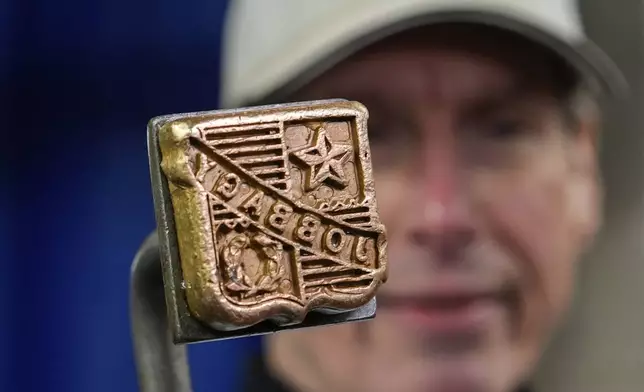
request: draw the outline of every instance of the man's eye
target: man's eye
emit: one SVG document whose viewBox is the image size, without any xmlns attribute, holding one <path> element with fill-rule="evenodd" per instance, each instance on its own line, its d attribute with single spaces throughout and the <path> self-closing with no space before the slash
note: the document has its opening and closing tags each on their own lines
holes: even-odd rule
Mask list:
<svg viewBox="0 0 644 392">
<path fill-rule="evenodd" d="M 373 165 L 380 170 L 387 167 L 391 168 L 404 163 L 410 157 L 415 145 L 419 144 L 413 142 L 414 136 L 413 130 L 405 126 L 403 121 L 398 122 L 394 121 L 370 121 L 368 133 L 371 148 Z"/>
<path fill-rule="evenodd" d="M 368 126 L 368 135 L 370 142 L 375 143 L 381 143 L 379 142 L 389 143 L 392 141 L 399 141 L 405 138 L 406 134 L 400 125 L 392 122 L 371 121 Z"/>
<path fill-rule="evenodd" d="M 510 139 L 524 135 L 527 128 L 525 124 L 520 121 L 514 120 L 497 120 L 488 122 L 481 127 L 479 127 L 483 132 L 485 137 L 491 137 L 497 139 Z"/>
<path fill-rule="evenodd" d="M 386 135 L 385 127 L 380 123 L 374 123 L 373 121 L 369 121 L 368 128 L 368 135 L 370 142 L 374 142 L 379 141 L 383 138 L 382 137 Z"/>
</svg>

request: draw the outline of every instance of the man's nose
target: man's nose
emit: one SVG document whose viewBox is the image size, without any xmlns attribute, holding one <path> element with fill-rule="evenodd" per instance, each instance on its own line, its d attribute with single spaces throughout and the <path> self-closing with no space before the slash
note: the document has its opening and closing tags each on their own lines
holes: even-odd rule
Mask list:
<svg viewBox="0 0 644 392">
<path fill-rule="evenodd" d="M 439 138 L 429 142 L 424 146 L 418 163 L 419 167 L 414 172 L 416 186 L 414 190 L 417 209 L 413 216 L 413 222 L 409 234 L 411 240 L 415 245 L 428 248 L 438 259 L 444 262 L 458 261 L 462 252 L 474 240 L 475 232 L 467 181 L 467 173 L 460 167 L 458 152 L 454 141 L 449 138 Z"/>
</svg>

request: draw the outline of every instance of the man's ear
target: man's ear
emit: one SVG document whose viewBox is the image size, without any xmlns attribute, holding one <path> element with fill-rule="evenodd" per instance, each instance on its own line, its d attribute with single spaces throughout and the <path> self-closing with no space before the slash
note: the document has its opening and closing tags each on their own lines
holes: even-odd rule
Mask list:
<svg viewBox="0 0 644 392">
<path fill-rule="evenodd" d="M 589 245 L 599 229 L 603 220 L 603 205 L 604 195 L 599 165 L 600 131 L 600 119 L 599 112 L 595 110 L 589 110 L 584 112 L 577 123 L 577 128 L 572 136 L 570 148 L 571 179 L 569 185 L 569 199 L 572 217 L 585 244 Z"/>
<path fill-rule="evenodd" d="M 579 120 L 577 124 L 578 128 L 574 137 L 575 150 L 574 157 L 574 161 L 575 168 L 584 171 L 591 171 L 588 173 L 597 175 L 599 170 L 599 160 L 598 162 L 600 143 L 600 131 L 599 116 L 596 114 L 589 114 Z"/>
</svg>

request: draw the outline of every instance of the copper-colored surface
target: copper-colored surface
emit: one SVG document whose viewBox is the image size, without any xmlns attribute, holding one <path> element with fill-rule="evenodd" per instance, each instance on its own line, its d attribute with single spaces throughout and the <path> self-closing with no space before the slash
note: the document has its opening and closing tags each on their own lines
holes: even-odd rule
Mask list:
<svg viewBox="0 0 644 392">
<path fill-rule="evenodd" d="M 362 306 L 374 297 L 378 288 L 386 279 L 386 241 L 384 228 L 378 218 L 367 133 L 367 110 L 357 102 L 335 100 L 174 116 L 163 123 L 158 131 L 162 170 L 167 179 L 173 208 L 186 300 L 192 315 L 215 329 L 229 330 L 247 327 L 268 319 L 281 324 L 299 323 L 312 310 L 327 312 L 347 311 Z"/>
</svg>

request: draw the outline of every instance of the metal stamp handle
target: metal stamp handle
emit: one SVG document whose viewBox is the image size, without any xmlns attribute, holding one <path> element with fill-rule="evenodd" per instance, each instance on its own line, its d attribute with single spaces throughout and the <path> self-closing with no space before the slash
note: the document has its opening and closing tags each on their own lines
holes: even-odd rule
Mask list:
<svg viewBox="0 0 644 392">
<path fill-rule="evenodd" d="M 369 320 L 376 316 L 376 290 L 387 280 L 386 234 L 378 214 L 367 133 L 367 110 L 360 103 L 341 100 L 329 100 L 219 111 L 162 116 L 151 120 L 148 129 L 148 148 L 157 230 L 144 241 L 132 264 L 130 306 L 135 359 L 141 392 L 188 392 L 192 391 L 185 344 L 260 335 L 293 329 Z"/>
<path fill-rule="evenodd" d="M 156 233 L 152 233 L 144 242 L 135 257 L 131 269 L 130 312 L 135 361 L 139 385 L 141 392 L 192 392 L 186 349 L 186 346 L 174 344 L 169 324 L 163 284 L 158 237 Z"/>
</svg>

